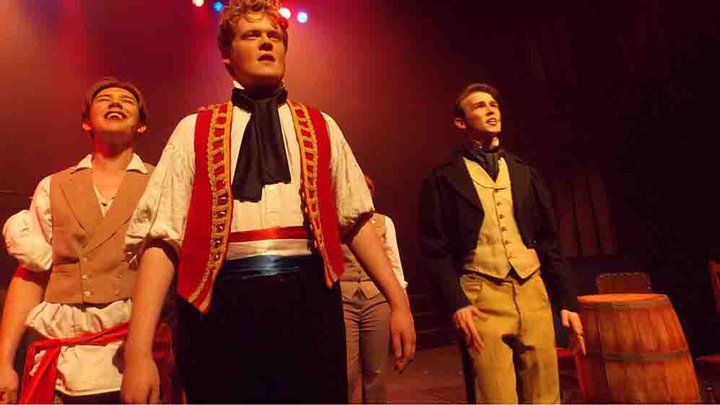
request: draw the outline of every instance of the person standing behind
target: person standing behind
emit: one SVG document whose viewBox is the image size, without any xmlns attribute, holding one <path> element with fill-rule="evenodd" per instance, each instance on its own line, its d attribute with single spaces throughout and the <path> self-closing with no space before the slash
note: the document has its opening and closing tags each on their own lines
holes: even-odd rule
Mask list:
<svg viewBox="0 0 720 405">
<path fill-rule="evenodd" d="M 145 163 L 134 152 L 135 141 L 147 131 L 147 113 L 143 96 L 137 86 L 112 78 L 107 78 L 96 83 L 89 89 L 82 114 L 82 129 L 90 135 L 92 151 L 76 165 L 45 178 L 37 186 L 29 211 L 25 210 L 8 219 L 3 230 L 8 252 L 21 263 L 10 284 L 0 327 L 0 400 L 7 403 L 17 400 L 18 377 L 13 368 L 15 354 L 27 326 L 41 337 L 29 347 L 20 401 L 26 403 L 79 402 L 118 402 L 124 362 L 118 352 L 126 335 L 136 272 L 128 262 L 123 243 L 130 218 L 154 167 Z"/>
<path fill-rule="evenodd" d="M 386 373 L 389 369 L 390 345 L 390 307 L 386 299 L 364 270 L 349 248 L 343 244 L 345 271 L 340 278 L 340 282 L 346 331 L 348 372 L 349 403 L 387 403 Z M 389 217 L 375 212 L 370 220 L 374 229 L 379 235 L 396 277 L 402 288 L 407 289 L 407 283 L 404 278 L 393 221 Z M 375 196 L 374 182 L 366 174 L 365 179 L 372 196 Z"/>
<path fill-rule="evenodd" d="M 575 310 L 577 303 L 569 267 L 562 255 L 550 195 L 535 169 L 500 147 L 502 122 L 497 90 L 488 84 L 471 84 L 462 91 L 455 103 L 455 126 L 465 134 L 466 141 L 450 160 L 434 169 L 423 182 L 420 199 L 420 245 L 425 269 L 438 289 L 456 328 L 463 338 L 461 343 L 469 402 L 511 402 L 556 403 L 560 400 L 559 381 L 552 313 L 545 282 L 559 304 L 562 323 L 570 332 L 577 349 L 584 352 L 582 325 Z"/>
</svg>

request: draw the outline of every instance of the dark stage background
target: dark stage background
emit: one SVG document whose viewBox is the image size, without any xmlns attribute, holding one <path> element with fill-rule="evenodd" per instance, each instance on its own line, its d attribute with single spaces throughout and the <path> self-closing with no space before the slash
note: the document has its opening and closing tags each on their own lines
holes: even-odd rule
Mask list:
<svg viewBox="0 0 720 405">
<path fill-rule="evenodd" d="M 433 311 L 428 282 L 418 265 L 417 214 L 419 183 L 431 168 L 445 159 L 461 139 L 451 126 L 451 106 L 456 94 L 469 81 L 490 81 L 503 93 L 504 145 L 540 168 L 551 181 L 564 218 L 564 247 L 574 264 L 582 293 L 593 293 L 595 274 L 610 271 L 645 271 L 651 275 L 654 290 L 671 295 L 695 354 L 718 350 L 719 328 L 706 263 L 718 247 L 716 203 L 717 175 L 717 83 L 720 16 L 714 2 L 679 2 L 655 0 L 556 3 L 443 1 L 293 0 L 285 5 L 309 9 L 310 24 L 290 26 L 287 84 L 291 97 L 322 108 L 338 121 L 365 171 L 377 180 L 377 208 L 394 219 L 422 342 L 427 346 L 448 336 Z M 151 131 L 140 141 L 139 154 L 153 164 L 178 120 L 199 106 L 227 99 L 232 84 L 222 65 L 215 43 L 217 14 L 208 6 L 199 10 L 188 0 L 1 0 L 0 5 L 0 190 L 0 221 L 29 204 L 28 197 L 41 177 L 77 162 L 91 147 L 80 127 L 80 106 L 86 87 L 101 76 L 114 75 L 139 83 L 149 100 Z M 15 265 L 4 252 L 0 261 L 0 279 L 6 284 Z M 599 185 L 601 193 L 584 193 L 587 184 Z"/>
</svg>

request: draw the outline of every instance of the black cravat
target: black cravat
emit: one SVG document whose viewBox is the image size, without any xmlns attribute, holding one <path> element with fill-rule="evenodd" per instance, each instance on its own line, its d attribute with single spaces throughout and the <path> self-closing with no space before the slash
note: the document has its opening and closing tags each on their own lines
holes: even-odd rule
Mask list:
<svg viewBox="0 0 720 405">
<path fill-rule="evenodd" d="M 500 155 L 499 148 L 494 148 L 489 150 L 485 150 L 473 142 L 471 142 L 464 145 L 463 150 L 463 154 L 470 159 L 478 163 L 488 174 L 496 182 L 499 171 L 499 159 Z"/>
<path fill-rule="evenodd" d="M 262 187 L 270 184 L 290 182 L 290 175 L 278 111 L 278 107 L 287 101 L 287 91 L 283 88 L 270 97 L 262 98 L 252 98 L 245 90 L 234 88 L 232 95 L 232 101 L 234 105 L 250 113 L 251 117 L 245 129 L 241 146 L 239 152 L 232 187 L 234 198 L 240 201 L 248 201 L 257 202 L 261 199 Z"/>
</svg>

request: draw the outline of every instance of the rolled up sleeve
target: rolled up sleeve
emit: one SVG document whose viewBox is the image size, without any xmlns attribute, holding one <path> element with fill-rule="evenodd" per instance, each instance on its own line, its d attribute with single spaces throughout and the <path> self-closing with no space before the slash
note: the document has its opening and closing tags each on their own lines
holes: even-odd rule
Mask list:
<svg viewBox="0 0 720 405">
<path fill-rule="evenodd" d="M 194 139 L 194 131 L 196 119 L 196 115 L 191 115 L 180 121 L 170 138 L 153 173 L 150 178 L 146 189 L 138 204 L 129 226 L 125 240 L 126 248 L 137 255 L 149 241 L 162 241 L 171 246 L 178 254 L 183 240 L 195 172 Z"/>
<path fill-rule="evenodd" d="M 353 233 L 364 220 L 369 219 L 374 210 L 374 206 L 370 192 L 365 182 L 363 173 L 354 156 L 351 149 L 338 125 L 330 116 L 323 114 L 327 124 L 331 147 L 331 172 L 335 194 L 337 213 L 342 239 L 346 238 Z"/>
<path fill-rule="evenodd" d="M 386 216 L 385 221 L 386 231 L 384 241 L 385 250 L 390 262 L 395 275 L 401 287 L 405 289 L 408 284 L 405 280 L 401 262 L 394 223 L 390 218 Z"/>
<path fill-rule="evenodd" d="M 3 229 L 3 234 L 8 252 L 12 256 L 22 265 L 29 270 L 38 272 L 49 271 L 52 267 L 52 220 L 50 204 L 50 175 L 39 183 L 36 189 L 29 209 L 20 211 L 9 218 L 5 223 Z"/>
</svg>

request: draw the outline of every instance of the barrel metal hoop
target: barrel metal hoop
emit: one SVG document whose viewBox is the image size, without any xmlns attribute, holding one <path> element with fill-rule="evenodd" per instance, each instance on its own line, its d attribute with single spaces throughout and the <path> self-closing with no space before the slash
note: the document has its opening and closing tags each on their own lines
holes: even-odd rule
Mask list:
<svg viewBox="0 0 720 405">
<path fill-rule="evenodd" d="M 667 360 L 672 360 L 684 358 L 689 358 L 689 350 L 683 350 L 681 351 L 676 351 L 660 353 L 612 353 L 588 352 L 586 356 L 590 358 L 601 358 L 609 362 L 657 362 Z"/>
<path fill-rule="evenodd" d="M 627 302 L 580 302 L 581 308 L 595 309 L 597 308 L 602 309 L 623 310 L 621 311 L 638 309 L 651 308 L 671 305 L 669 301 L 665 298 L 659 299 L 643 301 Z"/>
</svg>

